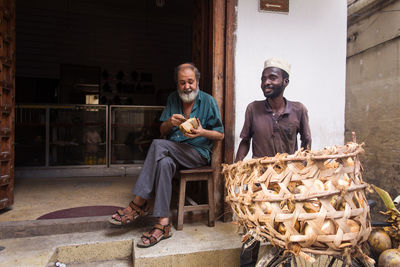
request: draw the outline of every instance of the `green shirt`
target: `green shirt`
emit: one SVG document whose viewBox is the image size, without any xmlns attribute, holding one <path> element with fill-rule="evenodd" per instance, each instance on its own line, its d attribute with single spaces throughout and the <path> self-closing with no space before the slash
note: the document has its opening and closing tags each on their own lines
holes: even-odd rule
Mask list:
<svg viewBox="0 0 400 267">
<path fill-rule="evenodd" d="M 201 124 L 204 129 L 217 131 L 223 133 L 224 131 L 219 109 L 216 100 L 210 95 L 200 90 L 195 100 L 195 102 L 189 117 L 192 118 L 194 117 L 199 119 Z M 213 141 L 204 137 L 188 138 L 182 134 L 178 127 L 173 127 L 167 137 L 169 140 L 182 143 L 186 143 L 192 145 L 196 151 L 210 162 L 213 144 Z M 159 120 L 163 122 L 166 121 L 174 114 L 180 114 L 184 116 L 182 108 L 182 102 L 177 91 L 175 91 L 169 95 L 166 105 Z"/>
</svg>

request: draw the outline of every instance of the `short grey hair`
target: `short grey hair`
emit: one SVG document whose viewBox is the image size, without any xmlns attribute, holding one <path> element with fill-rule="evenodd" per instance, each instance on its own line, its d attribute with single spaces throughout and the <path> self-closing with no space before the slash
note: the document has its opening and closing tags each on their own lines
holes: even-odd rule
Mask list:
<svg viewBox="0 0 400 267">
<path fill-rule="evenodd" d="M 187 62 L 179 65 L 175 68 L 174 75 L 175 82 L 178 83 L 178 74 L 180 70 L 188 68 L 194 71 L 197 83 L 199 83 L 200 77 L 200 73 L 196 66 L 192 63 L 191 62 Z"/>
</svg>

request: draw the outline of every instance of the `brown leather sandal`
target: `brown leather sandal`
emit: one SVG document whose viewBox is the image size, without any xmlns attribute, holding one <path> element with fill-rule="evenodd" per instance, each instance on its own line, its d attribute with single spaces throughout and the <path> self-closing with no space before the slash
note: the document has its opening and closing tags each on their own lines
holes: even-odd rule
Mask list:
<svg viewBox="0 0 400 267">
<path fill-rule="evenodd" d="M 126 225 L 131 223 L 136 219 L 141 216 L 146 216 L 149 212 L 149 208 L 147 204 L 147 202 L 141 206 L 136 205 L 132 200 L 129 204 L 132 210 L 130 213 L 125 213 L 122 209 L 115 211 L 117 212 L 113 215 L 117 214 L 120 218 L 119 220 L 115 218 L 111 217 L 108 221 L 112 224 L 121 226 Z"/>
<path fill-rule="evenodd" d="M 171 222 L 167 225 L 163 225 L 156 223 L 158 224 L 155 224 L 150 232 L 144 233 L 141 237 L 140 241 L 138 242 L 137 246 L 143 248 L 147 248 L 153 246 L 162 240 L 166 239 L 172 236 L 171 226 Z M 162 235 L 158 237 L 154 236 L 154 230 L 158 230 L 162 231 Z M 144 243 L 142 239 L 144 238 L 146 239 L 150 242 L 148 243 Z"/>
</svg>

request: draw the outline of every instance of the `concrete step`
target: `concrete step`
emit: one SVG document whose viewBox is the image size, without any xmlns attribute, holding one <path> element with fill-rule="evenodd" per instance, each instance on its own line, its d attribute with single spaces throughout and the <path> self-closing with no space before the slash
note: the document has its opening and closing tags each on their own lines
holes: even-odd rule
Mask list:
<svg viewBox="0 0 400 267">
<path fill-rule="evenodd" d="M 85 217 L 77 218 L 59 219 L 37 220 L 18 221 L 0 222 L 0 239 L 19 238 L 27 237 L 73 233 L 97 231 L 111 227 L 108 221 L 109 216 L 97 216 L 95 217 Z"/>
<path fill-rule="evenodd" d="M 121 228 L 130 230 L 144 227 L 147 225 L 153 225 L 155 221 L 154 217 L 149 216 L 136 219 L 132 224 L 124 226 L 119 226 L 113 225 L 108 222 L 110 216 L 95 216 L 91 217 L 72 218 L 60 219 L 33 220 L 21 221 L 0 222 L 0 239 L 20 238 L 51 235 L 57 235 L 73 233 L 81 233 L 98 231 L 108 229 L 121 229 Z"/>
<path fill-rule="evenodd" d="M 73 233 L 80 233 L 98 231 L 111 228 L 120 228 L 122 227 L 113 225 L 108 222 L 110 216 L 93 216 L 91 217 L 70 218 L 62 219 L 32 220 L 0 222 L 0 239 L 18 238 L 39 236 L 64 234 Z M 207 212 L 189 212 L 184 215 L 184 222 L 189 224 L 195 222 L 207 222 Z M 154 217 L 148 216 L 144 217 L 140 217 L 133 223 L 122 228 L 132 229 L 144 227 L 147 225 L 153 225 L 155 221 Z M 173 223 L 176 223 L 177 217 L 176 209 L 170 212 L 170 217 Z"/>
<path fill-rule="evenodd" d="M 134 266 L 133 263 L 132 259 L 128 259 L 126 260 L 119 260 L 101 261 L 97 261 L 86 263 L 76 263 L 68 264 L 68 266 L 66 267 L 132 267 Z"/>
<path fill-rule="evenodd" d="M 149 230 L 149 226 L 138 228 L 111 228 L 90 232 L 50 235 L 31 237 L 4 239 L 0 240 L 0 245 L 6 248 L 0 252 L 1 266 L 55 266 L 56 261 L 64 263 L 68 266 L 119 266 L 160 266 L 216 266 L 238 266 L 241 244 L 239 235 L 235 233 L 236 227 L 230 223 L 217 222 L 215 227 L 207 227 L 204 221 L 185 225 L 183 231 L 177 231 L 173 228 L 173 236 L 150 248 L 139 248 L 135 245 L 139 240 L 142 232 Z"/>
</svg>

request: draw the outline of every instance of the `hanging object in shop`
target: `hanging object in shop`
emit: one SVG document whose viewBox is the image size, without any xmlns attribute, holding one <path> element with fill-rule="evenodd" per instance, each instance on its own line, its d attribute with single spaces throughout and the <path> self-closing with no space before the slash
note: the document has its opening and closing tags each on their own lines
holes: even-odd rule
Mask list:
<svg viewBox="0 0 400 267">
<path fill-rule="evenodd" d="M 274 12 L 284 13 L 288 13 L 289 11 L 289 0 L 259 0 L 259 11 Z"/>
<path fill-rule="evenodd" d="M 165 6 L 166 0 L 155 0 L 156 6 L 161 8 Z"/>
</svg>

